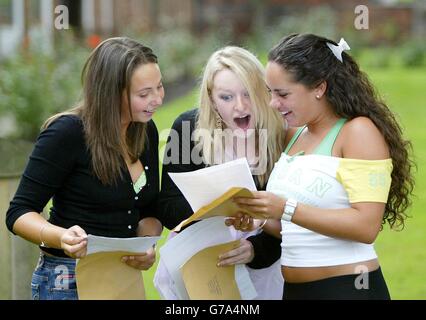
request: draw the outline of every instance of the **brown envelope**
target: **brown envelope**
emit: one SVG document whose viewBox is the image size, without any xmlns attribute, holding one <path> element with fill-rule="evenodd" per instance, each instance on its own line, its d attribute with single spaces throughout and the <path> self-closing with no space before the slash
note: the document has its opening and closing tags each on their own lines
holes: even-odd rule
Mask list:
<svg viewBox="0 0 426 320">
<path fill-rule="evenodd" d="M 181 228 L 186 225 L 193 221 L 204 219 L 215 216 L 224 216 L 231 217 L 236 215 L 238 211 L 244 212 L 254 218 L 259 219 L 264 219 L 267 217 L 265 216 L 241 209 L 231 200 L 235 197 L 247 197 L 252 198 L 253 194 L 249 190 L 245 188 L 239 188 L 235 187 L 231 188 L 221 196 L 213 201 L 209 204 L 202 207 L 187 219 L 182 221 L 179 225 L 174 228 L 173 231 L 180 231 Z"/>
<path fill-rule="evenodd" d="M 100 252 L 88 255 L 84 258 L 79 260 L 76 267 L 77 285 L 78 295 L 80 300 L 145 300 L 145 293 L 141 271 L 131 267 L 121 261 L 122 256 L 129 255 L 136 255 L 135 253 L 121 252 Z"/>
<path fill-rule="evenodd" d="M 239 246 L 240 241 L 236 240 L 231 242 L 206 248 L 200 251 L 190 258 L 181 268 L 182 277 L 189 296 L 191 300 L 203 299 L 204 300 L 241 300 L 241 296 L 235 278 L 235 266 L 223 267 L 216 267 L 217 261 L 219 255 L 235 248 Z"/>
</svg>

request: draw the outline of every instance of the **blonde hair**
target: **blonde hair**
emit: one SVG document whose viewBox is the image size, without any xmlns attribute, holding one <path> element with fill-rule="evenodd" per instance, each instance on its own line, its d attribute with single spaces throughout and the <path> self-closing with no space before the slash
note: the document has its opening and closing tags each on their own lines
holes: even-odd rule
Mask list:
<svg viewBox="0 0 426 320">
<path fill-rule="evenodd" d="M 255 121 L 255 125 L 256 133 L 259 134 L 259 130 L 263 129 L 267 129 L 266 150 L 267 151 L 259 154 L 259 161 L 260 165 L 265 165 L 265 172 L 256 176 L 258 183 L 261 187 L 265 186 L 275 163 L 278 159 L 283 150 L 285 133 L 283 120 L 280 114 L 275 110 L 269 106 L 270 97 L 265 80 L 264 68 L 257 58 L 251 53 L 243 48 L 232 46 L 227 46 L 213 53 L 209 59 L 205 67 L 201 84 L 198 103 L 199 107 L 199 112 L 195 129 L 195 141 L 199 141 L 197 146 L 202 148 L 202 154 L 204 162 L 208 165 L 214 164 L 214 151 L 218 144 L 223 147 L 223 144 L 217 143 L 218 139 L 214 133 L 218 114 L 214 106 L 212 98 L 212 91 L 214 82 L 214 78 L 217 72 L 228 69 L 234 73 L 241 81 L 248 92 L 252 105 L 252 111 Z M 203 135 L 207 131 L 210 135 L 210 139 L 206 139 Z"/>
</svg>

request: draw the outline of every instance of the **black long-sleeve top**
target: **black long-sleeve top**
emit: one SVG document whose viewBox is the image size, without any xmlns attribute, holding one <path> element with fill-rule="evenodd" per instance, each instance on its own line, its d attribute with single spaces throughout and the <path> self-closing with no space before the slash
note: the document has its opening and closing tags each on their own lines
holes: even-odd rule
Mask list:
<svg viewBox="0 0 426 320">
<path fill-rule="evenodd" d="M 6 214 L 6 220 L 7 228 L 11 231 L 16 220 L 27 212 L 41 212 L 52 197 L 49 222 L 65 229 L 77 224 L 89 234 L 101 236 L 126 238 L 135 236 L 138 223 L 143 216 L 155 216 L 159 190 L 158 151 L 158 133 L 153 120 L 147 123 L 147 136 L 145 148 L 139 159 L 144 166 L 147 182 L 145 186 L 139 193 L 135 193 L 130 174 L 127 170 L 123 171 L 123 179 L 118 179 L 115 185 L 106 186 L 92 173 L 90 153 L 85 142 L 82 120 L 76 116 L 68 115 L 59 118 L 40 134 L 38 138 L 15 195 Z"/>
<path fill-rule="evenodd" d="M 186 199 L 171 179 L 167 172 L 185 172 L 194 171 L 205 167 L 204 162 L 195 163 L 193 157 L 188 156 L 198 154 L 194 151 L 195 143 L 191 140 L 191 136 L 194 131 L 198 110 L 194 109 L 181 114 L 175 121 L 168 138 L 163 161 L 161 189 L 158 206 L 158 217 L 161 221 L 168 229 L 172 229 L 182 221 L 192 215 L 193 211 Z M 280 258 L 281 252 L 280 244 L 281 240 L 264 232 L 254 236 L 252 236 L 247 239 L 252 243 L 255 254 L 253 261 L 247 266 L 257 269 L 268 267 Z M 171 157 L 178 155 L 177 160 Z"/>
</svg>

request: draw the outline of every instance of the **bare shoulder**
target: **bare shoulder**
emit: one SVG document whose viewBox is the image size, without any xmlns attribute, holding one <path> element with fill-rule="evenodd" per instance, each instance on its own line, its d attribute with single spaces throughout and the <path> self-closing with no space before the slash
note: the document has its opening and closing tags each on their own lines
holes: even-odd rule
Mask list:
<svg viewBox="0 0 426 320">
<path fill-rule="evenodd" d="M 356 159 L 375 160 L 386 159 L 390 157 L 389 153 L 389 149 L 384 137 L 372 120 L 367 117 L 356 117 L 345 124 L 342 130 L 342 149 L 343 157 Z"/>
</svg>

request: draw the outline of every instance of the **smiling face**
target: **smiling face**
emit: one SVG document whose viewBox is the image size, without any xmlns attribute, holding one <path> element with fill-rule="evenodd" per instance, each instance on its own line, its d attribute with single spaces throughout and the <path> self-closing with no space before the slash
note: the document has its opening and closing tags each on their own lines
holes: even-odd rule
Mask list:
<svg viewBox="0 0 426 320">
<path fill-rule="evenodd" d="M 148 122 L 152 117 L 157 108 L 161 105 L 164 97 L 164 89 L 162 83 L 162 76 L 158 64 L 154 63 L 149 63 L 147 64 L 143 64 L 136 68 L 131 78 L 130 91 L 130 97 L 131 115 L 130 117 L 127 101 L 127 96 L 126 89 L 123 93 L 122 112 L 122 124 L 127 125 L 130 121 L 139 122 Z"/>
<path fill-rule="evenodd" d="M 279 64 L 269 61 L 266 67 L 266 81 L 268 86 L 271 91 L 271 99 L 270 106 L 278 110 L 287 122 L 290 127 L 299 127 L 309 123 L 312 119 L 316 117 L 321 108 L 312 107 L 318 104 L 315 97 L 318 93 L 316 89 L 311 89 L 302 84 L 294 82 L 290 73 L 284 69 Z"/>
<path fill-rule="evenodd" d="M 216 74 L 213 80 L 212 97 L 213 103 L 227 128 L 233 130 L 241 129 L 245 131 L 255 128 L 255 121 L 252 109 L 252 103 L 248 92 L 239 78 L 230 69 L 225 69 L 216 73 Z"/>
</svg>

